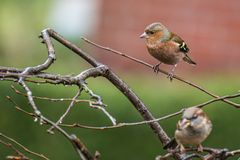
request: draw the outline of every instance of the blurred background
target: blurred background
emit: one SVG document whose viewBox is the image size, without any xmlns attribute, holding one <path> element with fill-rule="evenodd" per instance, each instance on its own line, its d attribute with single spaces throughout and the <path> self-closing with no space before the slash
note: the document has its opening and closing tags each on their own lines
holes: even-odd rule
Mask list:
<svg viewBox="0 0 240 160">
<path fill-rule="evenodd" d="M 22 68 L 39 64 L 45 60 L 47 55 L 45 45 L 41 44 L 38 35 L 44 29 L 50 27 L 89 53 L 101 62 L 108 65 L 133 89 L 146 105 L 156 118 L 177 111 L 182 108 L 205 102 L 212 98 L 197 90 L 174 79 L 172 83 L 162 74 L 155 75 L 152 70 L 136 63 L 86 44 L 80 38 L 84 36 L 98 43 L 123 52 L 152 64 L 156 64 L 158 62 L 148 54 L 143 40 L 138 37 L 147 25 L 157 21 L 161 22 L 184 39 L 191 50 L 191 57 L 199 64 L 195 67 L 181 63 L 176 70 L 176 74 L 205 88 L 219 95 L 227 95 L 239 92 L 240 88 L 239 62 L 240 58 L 239 50 L 240 46 L 240 0 L 217 1 L 197 0 L 193 1 L 175 0 L 123 0 L 119 1 L 105 0 L 43 0 L 39 1 L 21 0 L 0 0 L 0 66 L 8 66 Z M 58 133 L 53 136 L 46 133 L 47 127 L 35 123 L 32 118 L 17 111 L 11 103 L 4 98 L 9 95 L 24 109 L 31 111 L 26 98 L 15 94 L 10 88 L 11 82 L 0 82 L 0 132 L 13 138 L 34 151 L 44 154 L 51 159 L 77 159 L 75 152 L 72 148 L 71 144 Z M 101 153 L 104 160 L 121 159 L 153 159 L 160 154 L 165 154 L 157 138 L 147 125 L 100 131 L 81 129 L 66 129 L 71 133 L 76 134 L 88 147 L 92 153 L 97 150 Z M 240 130 L 238 126 L 240 114 L 238 110 L 222 102 L 217 102 L 204 108 L 213 122 L 213 131 L 209 138 L 204 142 L 204 146 L 219 148 L 240 149 Z M 102 97 L 108 106 L 107 110 L 120 122 L 130 122 L 141 121 L 142 119 L 134 108 L 118 90 L 103 78 L 88 79 L 89 87 Z M 57 56 L 57 60 L 48 72 L 59 74 L 77 74 L 90 66 L 79 57 L 54 41 Z M 77 104 L 66 119 L 66 123 L 77 123 L 96 126 L 110 125 L 109 121 L 100 111 L 89 108 L 87 104 Z M 44 85 L 30 85 L 34 95 L 56 98 L 73 97 L 78 88 L 71 87 Z M 56 121 L 68 106 L 68 102 L 54 103 L 46 101 L 36 100 L 37 104 L 45 115 Z M 161 123 L 169 135 L 173 136 L 178 116 Z M 0 155 L 1 159 L 13 152 L 0 144 Z M 169 66 L 163 65 L 164 69 L 169 70 Z M 85 93 L 81 98 L 89 98 Z M 240 103 L 239 98 L 232 101 Z M 30 156 L 34 159 L 38 158 Z"/>
</svg>

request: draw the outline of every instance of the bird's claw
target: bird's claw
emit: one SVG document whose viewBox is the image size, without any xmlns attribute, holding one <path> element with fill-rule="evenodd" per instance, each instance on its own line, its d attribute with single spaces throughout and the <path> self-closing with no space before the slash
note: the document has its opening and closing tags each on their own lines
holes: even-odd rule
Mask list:
<svg viewBox="0 0 240 160">
<path fill-rule="evenodd" d="M 159 70 L 160 72 L 159 67 L 155 67 L 154 65 L 154 69 L 153 69 L 156 74 L 158 74 Z"/>
<path fill-rule="evenodd" d="M 171 72 L 167 74 L 169 75 L 166 77 L 170 79 L 171 82 L 173 79 L 174 74 Z"/>
<path fill-rule="evenodd" d="M 158 64 L 154 66 L 153 65 L 153 70 L 157 75 L 158 73 L 160 70 L 160 68 L 159 67 L 161 63 Z"/>
<path fill-rule="evenodd" d="M 179 146 L 180 153 L 184 154 L 185 152 L 186 154 L 186 150 L 184 146 L 182 145 Z"/>
<path fill-rule="evenodd" d="M 203 147 L 200 143 L 197 148 L 198 153 L 199 152 L 203 152 Z"/>
</svg>

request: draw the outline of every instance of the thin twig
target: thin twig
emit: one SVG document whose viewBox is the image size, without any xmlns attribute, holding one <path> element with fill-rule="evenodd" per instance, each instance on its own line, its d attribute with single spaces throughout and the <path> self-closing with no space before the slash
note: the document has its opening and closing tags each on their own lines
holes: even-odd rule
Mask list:
<svg viewBox="0 0 240 160">
<path fill-rule="evenodd" d="M 102 99 L 101 96 L 100 96 L 96 94 L 84 83 L 81 84 L 85 92 L 87 93 L 92 97 L 90 98 L 97 101 L 95 101 L 89 105 L 92 106 L 96 106 L 94 105 L 99 106 L 105 107 L 107 105 L 105 104 L 104 104 Z"/>
<path fill-rule="evenodd" d="M 85 102 L 89 103 L 89 107 L 90 105 L 93 109 L 94 108 L 101 110 L 111 121 L 113 125 L 116 125 L 116 119 L 112 116 L 108 112 L 104 107 L 98 106 L 99 102 L 97 102 L 90 100 L 83 100 L 67 98 L 50 98 L 46 97 L 32 96 L 34 99 L 47 100 L 54 102 L 56 102 L 61 101 L 59 102 L 66 101 L 70 101 L 76 103 Z M 24 93 L 15 88 L 12 84 L 11 87 L 15 92 L 16 93 L 27 97 L 27 94 Z M 104 106 L 106 106 L 105 103 Z M 50 130 L 49 131 L 50 133 Z"/>
<path fill-rule="evenodd" d="M 34 101 L 32 96 L 32 92 L 26 84 L 23 79 L 19 79 L 19 85 L 20 83 L 25 90 L 26 91 L 28 100 L 34 111 L 36 115 L 39 115 L 37 116 L 41 117 L 41 113 L 39 109 L 37 107 Z M 40 120 L 41 122 L 41 119 Z"/>
<path fill-rule="evenodd" d="M 119 51 L 117 51 L 108 47 L 105 47 L 100 45 L 96 43 L 91 41 L 84 37 L 82 37 L 83 40 L 88 43 L 94 46 L 102 49 L 113 53 L 124 57 L 128 59 L 132 60 L 138 63 L 146 66 L 152 69 L 154 68 L 154 66 L 145 62 L 141 60 L 128 55 Z M 213 93 L 212 93 L 204 88 L 187 80 L 185 80 L 182 78 L 178 76 L 174 75 L 173 78 L 174 78 L 191 86 L 196 88 L 205 93 L 215 98 L 219 98 L 219 96 Z M 224 102 L 229 104 L 237 108 L 240 108 L 240 104 L 235 103 L 231 101 L 225 99 L 221 99 L 221 101 L 225 101 Z M 169 75 L 169 73 L 161 69 L 159 69 L 159 73 L 160 72 L 166 75 Z"/>
<path fill-rule="evenodd" d="M 77 135 L 73 135 L 75 134 L 69 135 L 68 133 L 53 122 L 47 118 L 41 115 L 42 124 L 48 124 L 52 126 L 58 130 L 64 137 L 71 142 L 74 148 L 81 158 L 83 160 L 97 160 L 97 158 L 96 157 L 91 155 L 91 154 L 85 146 L 80 140 L 80 139 L 75 136 Z M 22 109 L 17 104 L 9 95 L 7 98 L 10 102 L 14 104 L 15 108 L 18 108 L 18 110 L 26 114 L 36 118 L 39 118 L 39 115 L 27 112 Z"/>
<path fill-rule="evenodd" d="M 236 149 L 238 150 L 234 150 L 232 151 L 226 152 L 225 156 L 227 157 L 225 158 L 232 157 L 238 155 L 240 155 L 240 149 Z"/>
<path fill-rule="evenodd" d="M 181 160 L 191 160 L 193 158 L 198 158 L 202 160 L 205 160 L 204 156 L 201 155 L 196 153 L 191 153 L 193 154 L 187 155 Z"/>
<path fill-rule="evenodd" d="M 91 99 L 97 100 L 92 103 L 91 102 L 89 103 L 90 107 L 101 110 L 105 115 L 109 118 L 113 125 L 116 125 L 116 120 L 105 108 L 106 104 L 104 104 L 101 97 L 93 92 L 85 83 L 82 83 L 82 86 L 86 93 L 88 93 L 91 97 Z"/>
<path fill-rule="evenodd" d="M 173 156 L 173 154 L 172 153 L 168 153 L 163 156 L 160 155 L 155 158 L 155 160 L 167 160 Z"/>
<path fill-rule="evenodd" d="M 76 99 L 80 96 L 82 89 L 81 87 L 76 94 L 72 99 L 72 100 L 67 109 L 64 113 L 55 124 L 56 125 L 58 125 L 62 123 L 64 118 L 65 118 L 70 111 L 73 106 L 74 106 Z M 52 134 L 53 134 L 53 131 L 51 131 L 55 128 L 54 127 L 53 125 L 52 127 L 48 129 L 48 132 Z"/>
<path fill-rule="evenodd" d="M 62 124 L 62 126 L 67 127 L 76 127 L 88 129 L 98 130 L 111 129 L 123 127 L 130 126 L 134 126 L 138 125 L 147 124 L 153 122 L 155 122 L 165 120 L 170 118 L 181 114 L 186 109 L 182 109 L 174 113 L 170 114 L 167 115 L 159 118 L 153 119 L 155 120 L 144 121 L 129 123 L 118 123 L 117 125 L 113 126 L 100 126 L 102 127 L 91 126 L 83 125 L 75 123 L 76 124 Z M 191 106 L 190 107 L 197 107 L 201 108 L 212 103 L 219 101 L 223 99 L 229 99 L 233 98 L 240 97 L 240 93 L 238 93 L 236 94 L 223 96 L 218 98 L 213 99 L 203 103 L 197 105 Z M 189 107 L 185 107 L 188 108 L 190 108 Z"/>
<path fill-rule="evenodd" d="M 0 73 L 0 76 L 1 80 L 10 80 L 10 78 L 14 78 L 14 80 L 11 80 L 16 82 L 16 78 L 17 80 L 19 79 L 23 76 L 25 81 L 30 81 L 26 78 L 35 78 L 33 77 L 45 79 L 45 82 L 51 84 L 57 84 L 70 85 L 74 85 L 76 84 L 75 79 L 75 77 L 66 75 L 67 76 L 63 76 L 52 74 L 42 72 L 38 73 L 33 73 L 35 74 L 29 73 L 24 73 L 24 75 L 21 73 L 12 73 L 10 72 L 6 73 Z M 20 70 L 23 72 L 24 72 L 24 70 Z M 1 65 L 0 67 L 1 69 Z M 30 82 L 32 82 L 31 80 Z M 35 83 L 34 81 L 33 83 Z"/>
<path fill-rule="evenodd" d="M 230 99 L 235 98 L 240 96 L 240 93 L 236 93 L 238 94 L 231 95 L 227 95 L 213 99 L 203 103 L 193 106 L 194 107 L 202 108 L 203 107 L 210 104 L 215 102 L 218 101 L 225 99 Z"/>
<path fill-rule="evenodd" d="M 67 101 L 71 101 L 74 99 L 70 98 L 53 98 L 45 97 L 35 96 L 31 96 L 35 99 L 43 100 L 47 100 L 51 102 L 60 102 Z M 12 84 L 11 87 L 14 91 L 16 93 L 24 96 L 27 97 L 27 94 L 26 94 L 22 92 L 17 89 Z M 73 101 L 76 103 L 84 102 L 89 103 L 94 103 L 94 101 L 81 99 L 77 99 Z"/>
<path fill-rule="evenodd" d="M 153 122 L 155 122 L 165 120 L 180 114 L 185 110 L 183 109 L 179 111 L 172 114 L 169 114 L 165 116 L 152 120 L 148 121 L 144 121 L 129 123 L 119 123 L 115 125 L 111 126 L 106 126 L 98 127 L 83 125 L 75 123 L 76 124 L 60 124 L 60 126 L 67 127 L 76 127 L 88 129 L 100 130 L 109 129 L 118 128 L 128 126 L 134 126 L 138 125 L 147 124 Z M 6 96 L 7 99 L 13 103 L 15 108 L 20 111 L 32 117 L 36 118 L 36 115 L 33 113 L 28 112 L 24 110 L 19 107 L 18 106 L 15 101 L 12 100 L 10 96 Z"/>
<path fill-rule="evenodd" d="M 26 112 L 28 111 L 21 109 L 23 108 L 18 107 L 18 104 L 14 101 L 13 100 L 10 96 L 6 96 L 7 101 L 8 99 L 13 105 L 14 103 L 14 107 L 18 110 L 34 118 L 34 119 L 38 117 L 33 113 L 29 112 Z"/>
<path fill-rule="evenodd" d="M 117 125 L 116 119 L 103 107 L 101 106 L 93 105 L 90 107 L 95 108 L 101 110 L 110 120 L 112 122 L 113 126 Z"/>
<path fill-rule="evenodd" d="M 75 123 L 76 124 L 61 124 L 61 126 L 68 127 L 76 127 L 88 129 L 100 130 L 111 129 L 123 127 L 130 126 L 135 126 L 139 125 L 146 124 L 154 122 L 156 122 L 168 119 L 177 115 L 181 114 L 184 110 L 184 109 L 181 110 L 172 114 L 169 114 L 165 116 L 152 120 L 147 121 L 143 121 L 130 123 L 119 123 L 115 125 L 111 126 L 104 126 L 100 127 L 88 126 Z"/>
<path fill-rule="evenodd" d="M 49 160 L 49 158 L 48 158 L 42 154 L 37 153 L 30 150 L 15 140 L 7 136 L 2 133 L 0 133 L 0 137 L 2 137 L 15 144 L 21 148 L 28 153 L 29 153 L 38 157 L 42 158 L 46 160 Z"/>
<path fill-rule="evenodd" d="M 6 159 L 10 159 L 12 157 L 17 157 L 21 160 L 29 160 L 31 159 L 27 157 L 17 149 L 10 143 L 2 141 L 1 139 L 0 142 L 0 143 L 4 145 L 9 148 L 11 148 L 15 153 L 16 151 L 17 156 L 7 156 Z"/>
</svg>

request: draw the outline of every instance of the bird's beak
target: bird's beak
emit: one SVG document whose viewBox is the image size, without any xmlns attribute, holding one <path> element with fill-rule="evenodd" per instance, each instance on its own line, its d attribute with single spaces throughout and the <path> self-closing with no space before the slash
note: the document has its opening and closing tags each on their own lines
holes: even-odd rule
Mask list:
<svg viewBox="0 0 240 160">
<path fill-rule="evenodd" d="M 183 119 L 182 120 L 180 124 L 183 128 L 187 128 L 190 124 L 191 126 L 191 121 L 185 118 Z"/>
<path fill-rule="evenodd" d="M 142 38 L 146 38 L 147 36 L 147 34 L 145 32 L 143 33 L 138 37 Z"/>
</svg>

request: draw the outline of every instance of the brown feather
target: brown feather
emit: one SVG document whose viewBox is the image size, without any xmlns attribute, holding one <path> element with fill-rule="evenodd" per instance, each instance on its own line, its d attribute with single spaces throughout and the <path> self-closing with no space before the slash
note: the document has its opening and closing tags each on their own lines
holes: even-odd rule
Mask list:
<svg viewBox="0 0 240 160">
<path fill-rule="evenodd" d="M 191 64 L 196 65 L 196 62 L 195 62 L 189 57 L 187 53 L 188 53 L 189 49 L 184 41 L 185 40 L 183 40 L 177 35 L 173 33 L 172 32 L 171 39 L 171 40 L 179 44 L 180 48 L 180 51 L 182 51 L 185 55 L 185 57 L 183 57 L 183 60 L 188 63 Z M 184 48 L 181 49 L 181 47 L 182 47 Z"/>
<path fill-rule="evenodd" d="M 184 58 L 183 56 L 183 60 L 188 63 L 191 64 L 196 65 L 198 63 L 195 62 L 186 54 Z"/>
</svg>

